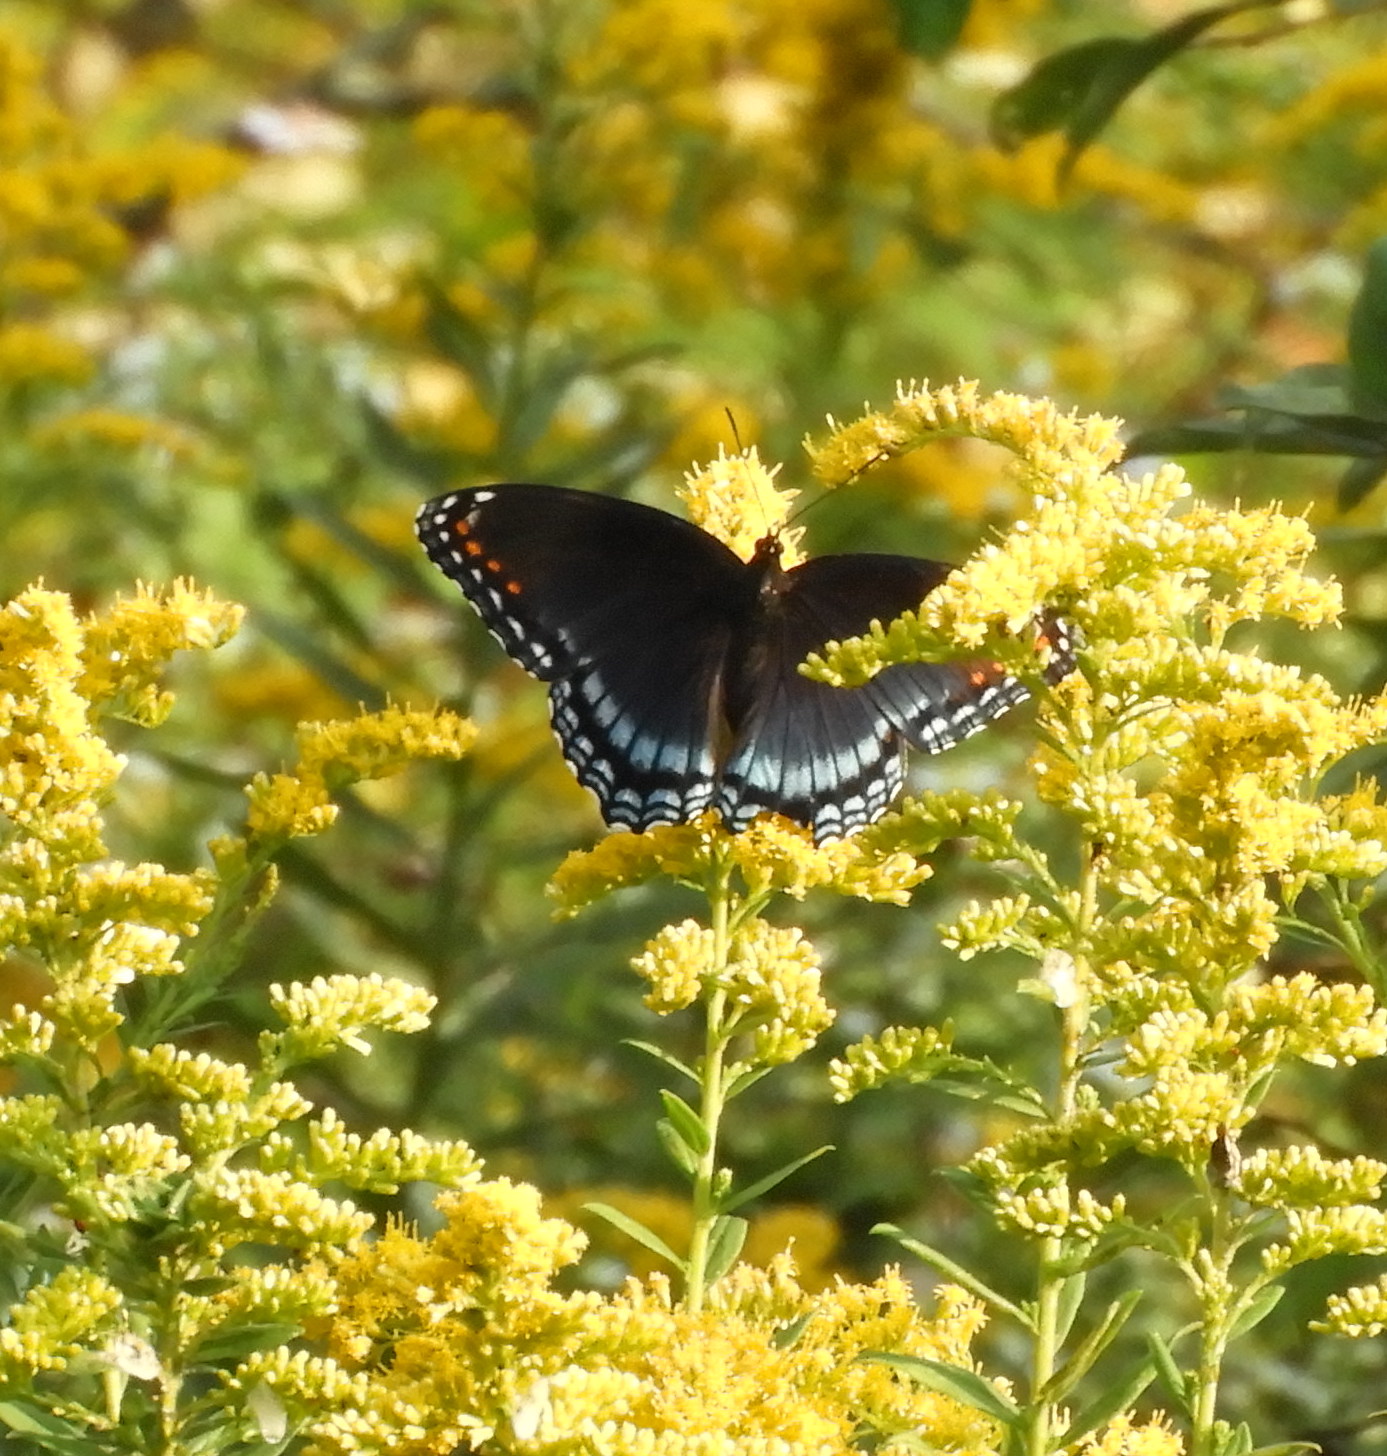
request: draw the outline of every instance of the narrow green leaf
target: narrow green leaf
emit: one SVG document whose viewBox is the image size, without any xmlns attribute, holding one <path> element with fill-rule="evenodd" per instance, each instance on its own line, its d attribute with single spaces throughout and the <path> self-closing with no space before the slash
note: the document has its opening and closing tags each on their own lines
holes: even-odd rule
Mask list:
<svg viewBox="0 0 1387 1456">
<path fill-rule="evenodd" d="M 192 1358 L 203 1363 L 228 1359 L 240 1359 L 253 1352 L 282 1345 L 300 1334 L 302 1326 L 291 1322 L 258 1322 L 247 1324 L 238 1324 L 226 1330 L 213 1332 L 204 1340 L 196 1344 L 191 1351 Z"/>
<path fill-rule="evenodd" d="M 710 1237 L 706 1269 L 706 1283 L 710 1288 L 732 1268 L 741 1252 L 749 1225 L 745 1219 L 721 1215 L 716 1218 Z"/>
<path fill-rule="evenodd" d="M 699 1164 L 697 1156 L 667 1119 L 657 1120 L 656 1130 L 661 1146 L 674 1165 L 687 1176 L 692 1177 L 696 1176 Z"/>
<path fill-rule="evenodd" d="M 1375 241 L 1368 250 L 1363 281 L 1350 312 L 1347 334 L 1349 393 L 1355 410 L 1380 417 L 1387 416 L 1387 236 Z"/>
<path fill-rule="evenodd" d="M 1143 1296 L 1140 1290 L 1133 1289 L 1111 1304 L 1100 1321 L 1080 1343 L 1074 1352 L 1044 1385 L 1039 1398 L 1048 1403 L 1062 1402 L 1090 1370 L 1123 1327 Z"/>
<path fill-rule="evenodd" d="M 93 1434 L 58 1417 L 38 1406 L 19 1400 L 0 1401 L 0 1421 L 11 1430 L 43 1449 L 61 1453 L 65 1456 L 89 1456 L 93 1449 Z"/>
<path fill-rule="evenodd" d="M 1305 1441 L 1289 1441 L 1259 1447 L 1250 1452 L 1248 1456 L 1301 1456 L 1301 1453 L 1322 1451 L 1322 1447 L 1316 1443 Z M 1363 1423 L 1365 1427 L 1371 1417 L 1366 1417 Z M 1381 1420 L 1381 1413 L 1377 1413 L 1377 1419 Z"/>
<path fill-rule="evenodd" d="M 1235 1320 L 1230 1331 L 1230 1339 L 1239 1337 L 1251 1330 L 1270 1314 L 1281 1300 L 1285 1292 L 1284 1285 L 1266 1285 L 1242 1311 Z"/>
<path fill-rule="evenodd" d="M 971 8 L 971 0 L 892 0 L 897 15 L 899 43 L 904 50 L 932 61 L 940 60 L 956 45 Z"/>
<path fill-rule="evenodd" d="M 774 1349 L 779 1350 L 790 1348 L 796 1343 L 815 1316 L 815 1311 L 811 1310 L 801 1315 L 786 1325 L 775 1331 L 771 1338 L 771 1344 Z"/>
<path fill-rule="evenodd" d="M 623 1044 L 646 1054 L 672 1068 L 697 1086 L 700 1082 L 699 1076 L 688 1065 L 654 1044 L 639 1039 L 625 1038 Z"/>
<path fill-rule="evenodd" d="M 583 1205 L 584 1209 L 601 1218 L 667 1262 L 682 1274 L 688 1274 L 686 1261 L 677 1256 L 663 1240 L 636 1220 L 610 1205 L 600 1202 L 590 1202 Z"/>
<path fill-rule="evenodd" d="M 870 1232 L 891 1238 L 937 1272 L 968 1290 L 991 1308 L 1010 1316 L 1025 1328 L 1034 1331 L 1034 1318 L 942 1252 L 907 1235 L 899 1227 L 889 1224 L 877 1224 Z"/>
<path fill-rule="evenodd" d="M 666 1116 L 674 1129 L 685 1142 L 691 1151 L 700 1156 L 705 1155 L 711 1146 L 711 1137 L 701 1117 L 682 1099 L 672 1092 L 661 1090 L 660 1095 Z"/>
<path fill-rule="evenodd" d="M 972 1372 L 934 1360 L 889 1352 L 865 1352 L 860 1358 L 871 1363 L 884 1365 L 925 1388 L 947 1395 L 1009 1428 L 1014 1428 L 1019 1424 L 1020 1414 L 1016 1406 L 982 1377 Z"/>
<path fill-rule="evenodd" d="M 1082 1270 L 1066 1277 L 1061 1288 L 1056 1333 L 1056 1340 L 1061 1345 L 1067 1340 L 1087 1288 L 1087 1273 Z"/>
<path fill-rule="evenodd" d="M 1368 495 L 1387 475 L 1387 454 L 1357 459 L 1349 465 L 1340 479 L 1336 493 L 1336 506 L 1342 512 L 1349 511 Z"/>
<path fill-rule="evenodd" d="M 1117 1415 L 1130 1409 L 1135 1402 L 1155 1377 L 1155 1364 L 1149 1355 L 1136 1364 L 1126 1376 L 1111 1385 L 1075 1417 L 1058 1444 L 1067 1447 L 1076 1442 Z"/>
<path fill-rule="evenodd" d="M 1187 1377 L 1177 1364 L 1168 1344 L 1156 1332 L 1147 1332 L 1146 1338 L 1147 1348 L 1155 1370 L 1162 1383 L 1171 1396 L 1188 1415 L 1190 1407 L 1189 1390 Z"/>
<path fill-rule="evenodd" d="M 1161 65 L 1175 56 L 1214 24 L 1249 7 L 1255 0 L 1238 0 L 1192 13 L 1142 38 L 1101 37 L 1052 54 L 1039 62 L 1022 82 L 998 98 L 992 110 L 991 127 L 993 139 L 1003 150 L 1013 150 L 1029 137 L 1060 129 L 1066 135 L 1067 145 L 1060 176 L 1066 177 L 1084 149 L 1099 135 L 1128 96 Z"/>
<path fill-rule="evenodd" d="M 1215 1422 L 1213 1434 L 1212 1449 L 1220 1456 L 1250 1456 L 1252 1449 L 1252 1438 L 1250 1429 L 1246 1423 L 1240 1423 L 1235 1427 L 1226 1422 Z"/>
<path fill-rule="evenodd" d="M 833 1150 L 833 1145 L 823 1145 L 773 1171 L 722 1204 L 723 1212 L 731 1212 L 766 1193 L 807 1164 Z"/>
<path fill-rule="evenodd" d="M 1380 457 L 1387 452 L 1387 429 L 1383 423 L 1350 416 L 1291 417 L 1258 410 L 1233 418 L 1204 418 L 1141 432 L 1127 444 L 1127 459 L 1140 455 L 1176 455 L 1189 453 L 1255 450 L 1270 454 L 1339 455 L 1353 457 Z"/>
<path fill-rule="evenodd" d="M 744 1064 L 737 1064 L 739 1069 L 734 1071 L 727 1081 L 726 1096 L 729 1101 L 760 1080 L 772 1070 L 771 1066 L 749 1067 Z"/>
</svg>

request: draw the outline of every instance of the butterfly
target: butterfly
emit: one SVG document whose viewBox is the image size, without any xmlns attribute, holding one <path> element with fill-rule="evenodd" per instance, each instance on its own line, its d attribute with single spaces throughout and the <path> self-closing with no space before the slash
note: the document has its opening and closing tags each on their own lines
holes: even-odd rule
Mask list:
<svg viewBox="0 0 1387 1456">
<path fill-rule="evenodd" d="M 916 608 L 953 570 L 937 561 L 897 555 L 857 553 L 815 557 L 783 570 L 778 538 L 768 534 L 748 562 L 696 525 L 644 504 L 574 489 L 518 482 L 450 492 L 422 505 L 415 531 L 432 561 L 461 588 L 499 644 L 519 665 L 549 686 L 551 719 L 565 758 L 581 783 L 596 793 L 605 822 L 635 829 L 684 822 L 711 808 L 736 832 L 767 811 L 811 828 L 816 842 L 848 835 L 879 818 L 903 787 L 905 746 L 938 753 L 972 734 L 1027 696 L 1026 686 L 987 660 L 891 665 L 861 687 L 838 688 L 806 678 L 797 669 L 809 653 Z M 1040 628 L 1051 649 L 1045 676 L 1054 682 L 1073 669 L 1072 641 L 1063 620 L 1047 613 Z"/>
</svg>

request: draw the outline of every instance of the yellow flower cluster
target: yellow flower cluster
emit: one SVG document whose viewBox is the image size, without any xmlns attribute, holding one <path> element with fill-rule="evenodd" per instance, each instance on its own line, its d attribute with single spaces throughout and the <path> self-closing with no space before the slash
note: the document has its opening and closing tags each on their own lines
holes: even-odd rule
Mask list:
<svg viewBox="0 0 1387 1456">
<path fill-rule="evenodd" d="M 40 1007 L 14 1015 L 15 1032 L 35 1044 L 70 1039 L 93 1057 L 101 1040 L 121 1022 L 116 993 L 139 976 L 177 974 L 179 939 L 191 935 L 211 905 L 211 878 L 205 874 L 174 875 L 155 865 L 130 866 L 106 860 L 100 813 L 124 765 L 96 730 L 101 714 L 120 713 L 150 722 L 168 707 L 157 686 L 159 674 L 177 649 L 215 646 L 235 631 L 240 612 L 181 585 L 163 594 L 145 591 L 83 621 L 63 595 L 31 588 L 0 609 L 0 808 L 10 829 L 0 848 L 0 872 L 8 889 L 0 915 L 0 940 L 41 957 L 55 985 Z"/>
<path fill-rule="evenodd" d="M 790 569 L 803 558 L 798 544 L 803 533 L 800 529 L 780 531 L 798 491 L 776 488 L 775 471 L 763 466 L 755 447 L 730 457 L 720 451 L 716 460 L 687 475 L 678 493 L 692 522 L 725 543 L 743 560 L 750 560 L 759 539 L 777 533 L 783 568 Z"/>
<path fill-rule="evenodd" d="M 118 221 L 121 211 L 154 200 L 180 202 L 222 188 L 240 172 L 243 162 L 225 147 L 172 135 L 120 152 L 99 153 L 92 148 L 81 124 L 46 94 L 42 59 L 26 50 L 12 31 L 0 33 L 0 302 L 0 383 L 11 387 L 42 383 L 75 385 L 87 381 L 95 366 L 88 348 L 72 339 L 60 320 L 35 322 L 33 313 L 77 292 L 92 280 L 110 276 L 128 259 L 133 243 Z M 34 442 L 44 443 L 46 427 L 41 427 Z M 46 430 L 61 429 L 55 421 Z"/>
<path fill-rule="evenodd" d="M 861 838 L 829 841 L 816 847 L 808 831 L 777 818 L 763 817 L 741 834 L 727 835 L 717 814 L 710 812 L 685 825 L 660 826 L 640 834 L 612 833 L 591 850 L 571 853 L 557 869 L 548 887 L 561 915 L 572 915 L 614 890 L 640 884 L 661 875 L 706 891 L 718 886 L 731 870 L 740 876 L 749 901 L 761 901 L 778 892 L 799 900 L 814 888 L 827 888 L 853 897 L 904 905 L 912 889 L 930 875 L 930 870 L 907 853 L 893 849 L 875 851 Z"/>
<path fill-rule="evenodd" d="M 777 928 L 753 916 L 742 923 L 733 938 L 726 966 L 715 965 L 716 939 L 712 931 L 691 920 L 664 927 L 631 965 L 652 984 L 645 1004 L 662 1013 L 683 1009 L 715 987 L 726 995 L 731 1007 L 730 1031 L 755 1028 L 755 1062 L 763 1066 L 793 1060 L 816 1041 L 819 1034 L 832 1022 L 832 1013 L 819 992 L 818 956 L 797 928 Z"/>
<path fill-rule="evenodd" d="M 920 1439 L 962 1454 L 995 1450 L 996 1432 L 982 1416 L 953 1400 L 899 1380 L 887 1366 L 858 1358 L 870 1351 L 910 1355 L 970 1366 L 968 1347 L 981 1325 L 981 1310 L 957 1290 L 939 1290 L 935 1315 L 925 1319 L 906 1284 L 894 1271 L 867 1285 L 836 1284 L 816 1295 L 804 1292 L 786 1255 L 763 1271 L 740 1266 L 716 1286 L 700 1315 L 677 1306 L 660 1275 L 608 1297 L 556 1293 L 552 1280 L 580 1252 L 580 1237 L 561 1222 L 541 1218 L 536 1191 L 500 1180 L 441 1198 L 446 1225 L 426 1241 L 397 1226 L 335 1267 L 340 1302 L 329 1329 L 330 1360 L 295 1370 L 258 1356 L 246 1362 L 230 1384 L 240 1392 L 267 1378 L 283 1400 L 312 1407 L 314 1448 L 323 1452 L 440 1453 L 493 1440 L 540 1456 L 588 1448 L 621 1453 L 848 1453 L 860 1429 Z"/>
<path fill-rule="evenodd" d="M 1331 1295 L 1327 1301 L 1325 1319 L 1311 1326 L 1321 1331 L 1359 1338 L 1375 1337 L 1387 1329 L 1387 1274 L 1373 1284 L 1353 1287 L 1342 1294 Z"/>
<path fill-rule="evenodd" d="M 843 1057 L 830 1063 L 830 1082 L 837 1100 L 846 1101 L 860 1093 L 897 1079 L 928 1080 L 951 1058 L 952 1027 L 889 1027 L 879 1036 L 868 1036 L 848 1048 Z"/>
<path fill-rule="evenodd" d="M 93 1336 L 115 1328 L 113 1317 L 120 1307 L 120 1294 L 94 1270 L 69 1267 L 58 1272 L 49 1283 L 31 1288 L 20 1302 L 10 1307 L 5 1325 L 0 1328 L 0 1371 L 11 1379 L 65 1368 L 71 1359 L 81 1354 Z"/>
<path fill-rule="evenodd" d="M 0 953 L 21 956 L 48 979 L 34 1006 L 14 1006 L 0 1025 L 0 1055 L 26 1080 L 0 1100 L 0 1161 L 20 1206 L 42 1206 L 71 1223 L 66 1242 L 12 1222 L 7 1249 L 25 1296 L 0 1315 L 0 1378 L 28 1419 L 67 1431 L 74 1447 L 116 1428 L 123 1381 L 160 1381 L 175 1390 L 189 1360 L 203 1361 L 216 1340 L 249 1349 L 275 1324 L 327 1317 L 335 1296 L 329 1275 L 296 1267 L 308 1253 L 335 1258 L 354 1246 L 375 1220 L 324 1187 L 393 1191 L 408 1179 L 451 1186 L 476 1181 L 478 1160 L 462 1143 L 431 1142 L 410 1132 L 351 1133 L 330 1110 L 314 1121 L 312 1104 L 280 1075 L 298 1061 L 346 1046 L 367 1051 L 367 1029 L 419 1030 L 433 1003 L 426 991 L 380 977 L 325 977 L 272 991 L 286 1028 L 260 1037 L 260 1065 L 247 1067 L 154 1038 L 180 1028 L 217 987 L 197 933 L 265 900 L 265 877 L 249 875 L 250 861 L 223 848 L 216 871 L 175 874 L 156 864 L 128 865 L 106 859 L 102 814 L 125 764 L 98 733 L 101 717 L 116 714 L 153 726 L 171 706 L 159 678 L 175 651 L 214 648 L 235 632 L 241 612 L 181 583 L 164 593 L 146 589 L 83 621 L 61 594 L 32 588 L 0 609 Z M 305 754 L 316 780 L 390 771 L 411 754 L 458 750 L 468 731 L 451 720 L 397 713 L 311 735 Z M 110 1375 L 101 1409 L 86 1407 L 94 1368 Z M 265 1357 L 267 1370 L 302 1369 L 282 1347 Z M 142 1333 L 158 1323 L 179 1333 L 156 1348 Z M 227 1257 L 247 1243 L 256 1247 L 253 1269 Z M 72 1365 L 78 1383 L 53 1381 Z"/>
<path fill-rule="evenodd" d="M 464 756 L 476 739 L 476 726 L 450 712 L 410 710 L 393 705 L 382 711 L 335 722 L 302 724 L 296 733 L 300 760 L 294 772 L 257 776 L 248 790 L 250 802 L 247 817 L 248 835 L 254 840 L 274 844 L 291 837 L 317 834 L 334 822 L 338 811 L 331 794 L 360 780 L 384 778 L 402 770 L 411 760 L 430 757 L 454 759 Z"/>
</svg>

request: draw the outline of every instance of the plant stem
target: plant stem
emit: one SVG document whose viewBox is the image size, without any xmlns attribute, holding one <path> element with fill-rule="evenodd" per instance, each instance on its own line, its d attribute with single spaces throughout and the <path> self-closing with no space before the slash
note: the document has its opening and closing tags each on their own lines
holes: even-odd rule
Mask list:
<svg viewBox="0 0 1387 1456">
<path fill-rule="evenodd" d="M 1039 1398 L 1058 1368 L 1064 1332 L 1060 1328 L 1060 1314 L 1067 1275 L 1064 1267 L 1065 1243 L 1060 1236 L 1048 1236 L 1041 1242 L 1035 1306 L 1035 1332 L 1030 1383 L 1033 1404 L 1024 1444 L 1028 1456 L 1049 1456 L 1057 1435 L 1054 1400 Z M 1088 972 L 1082 958 L 1097 914 L 1097 880 L 1091 851 L 1085 853 L 1080 878 L 1080 902 L 1072 939 L 1076 950 L 1073 994 L 1061 1005 L 1059 1062 L 1054 1114 L 1054 1124 L 1063 1130 L 1075 1118 L 1089 1015 Z"/>
<path fill-rule="evenodd" d="M 696 1165 L 692 1194 L 693 1222 L 689 1248 L 684 1301 L 691 1313 L 701 1310 L 707 1290 L 707 1274 L 710 1243 L 718 1212 L 718 1134 L 726 1097 L 725 1057 L 729 1041 L 727 1022 L 727 993 L 720 983 L 730 955 L 729 894 L 725 876 L 711 894 L 711 928 L 713 933 L 712 984 L 705 1001 L 705 1043 L 700 1065 L 700 1116 L 707 1134 L 706 1145 Z"/>
</svg>

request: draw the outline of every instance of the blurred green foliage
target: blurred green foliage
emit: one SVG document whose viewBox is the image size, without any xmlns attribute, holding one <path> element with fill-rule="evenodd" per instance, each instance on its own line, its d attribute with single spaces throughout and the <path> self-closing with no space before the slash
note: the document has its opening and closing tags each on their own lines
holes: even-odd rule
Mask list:
<svg viewBox="0 0 1387 1456">
<path fill-rule="evenodd" d="M 547 921 L 541 887 L 560 856 L 599 828 L 593 804 L 569 779 L 548 732 L 543 700 L 422 560 L 409 529 L 416 502 L 449 483 L 541 478 L 664 503 L 681 471 L 738 433 L 791 461 L 803 436 L 903 377 L 975 376 L 1152 427 L 1215 408 L 1222 390 L 1341 360 L 1366 249 L 1387 227 L 1387 150 L 1381 146 L 1387 18 L 1369 6 L 1327 7 L 1327 23 L 1302 24 L 1291 7 L 1260 6 L 1145 76 L 1059 184 L 1064 137 L 1043 134 L 1008 155 L 986 140 L 990 108 L 1044 56 L 1102 35 L 1149 36 L 1182 14 L 1168 3 L 974 0 L 956 37 L 903 48 L 912 10 L 875 0 L 429 0 L 0 0 L 0 585 L 7 596 L 38 577 L 93 604 L 134 581 L 186 575 L 249 608 L 248 630 L 219 661 L 185 668 L 176 715 L 152 749 L 132 727 L 122 743 L 140 787 L 112 830 L 118 852 L 182 868 L 243 814 L 242 782 L 290 753 L 292 724 L 366 704 L 448 701 L 482 727 L 473 757 L 351 791 L 339 833 L 284 855 L 288 890 L 256 933 L 243 978 L 206 1030 L 207 1045 L 245 1045 L 266 986 L 333 969 L 405 974 L 440 998 L 433 1025 L 367 1081 L 329 1067 L 319 1088 L 354 1123 L 462 1133 L 491 1163 L 561 1196 L 618 1181 L 648 1199 L 670 1183 L 653 1130 L 657 1071 L 620 1043 L 650 1030 L 625 958 L 684 905 L 672 890 L 635 891 L 570 926 Z M 971 1125 L 939 1094 L 889 1092 L 839 1110 L 813 1057 L 751 1093 L 726 1151 L 748 1180 L 825 1140 L 838 1146 L 781 1192 L 837 1222 L 840 1267 L 867 1270 L 889 1255 L 865 1231 L 885 1217 L 986 1268 L 989 1232 L 930 1170 L 973 1146 Z M 1042 1006 L 1009 995 L 1015 966 L 957 962 L 933 930 L 971 896 L 985 870 L 946 850 L 909 910 L 810 901 L 801 923 L 832 955 L 826 985 L 840 1017 L 823 1055 L 884 1023 L 952 1020 L 970 1052 L 1024 1064 Z M 1348 689 L 1377 687 L 1387 667 L 1387 565 L 1381 492 L 1335 515 L 1338 461 L 1236 450 L 1192 462 L 1204 489 L 1253 502 L 1282 498 L 1309 505 L 1349 598 L 1348 632 L 1274 642 Z M 812 548 L 897 549 L 959 560 L 1016 504 L 990 453 L 958 443 L 904 460 L 810 516 Z M 1293 1334 L 1317 1295 L 1304 1280 L 1233 1378 L 1286 1434 L 1315 1436 L 1367 1407 L 1342 1402 L 1374 1355 Z M 1270 1114 L 1371 1150 L 1387 1099 L 1381 1068 L 1362 1067 L 1350 1102 L 1326 1105 L 1311 1077 Z M 1014 783 L 1027 749 L 1024 715 L 919 772 L 936 787 Z M 1276 952 L 1291 970 L 1312 952 L 1289 940 Z"/>
</svg>

